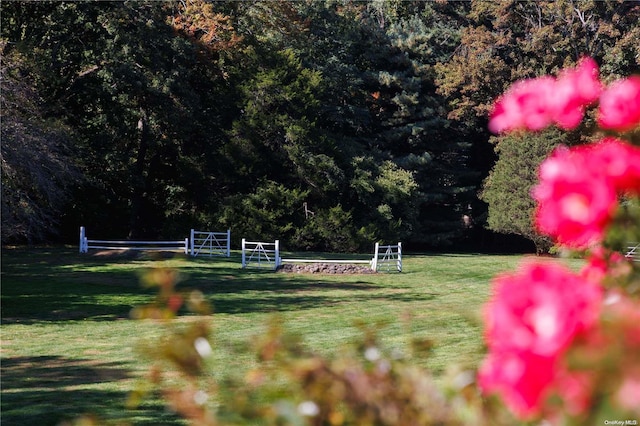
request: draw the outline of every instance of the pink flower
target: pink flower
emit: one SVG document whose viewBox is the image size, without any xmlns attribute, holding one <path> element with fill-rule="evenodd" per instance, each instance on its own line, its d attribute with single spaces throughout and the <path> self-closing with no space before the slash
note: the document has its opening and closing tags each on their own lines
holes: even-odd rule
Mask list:
<svg viewBox="0 0 640 426">
<path fill-rule="evenodd" d="M 584 57 L 578 64 L 575 70 L 566 71 L 566 74 L 561 74 L 559 80 L 567 79 L 572 82 L 575 90 L 575 97 L 583 104 L 589 104 L 597 100 L 602 92 L 603 88 L 599 78 L 599 69 L 597 63 L 591 57 Z"/>
<path fill-rule="evenodd" d="M 540 183 L 533 188 L 532 194 L 538 203 L 535 215 L 535 223 L 540 232 L 555 237 L 559 243 L 572 248 L 583 249 L 600 242 L 617 206 L 617 195 L 622 192 L 640 193 L 640 148 L 636 147 L 614 138 L 605 138 L 599 142 L 570 149 L 564 148 L 556 149 L 541 165 L 539 171 Z"/>
<path fill-rule="evenodd" d="M 519 129 L 540 130 L 554 123 L 565 129 L 575 128 L 581 121 L 584 115 L 584 107 L 597 100 L 602 90 L 602 86 L 598 79 L 598 66 L 592 58 L 584 58 L 578 64 L 576 68 L 563 70 L 557 79 L 550 77 L 543 77 L 519 81 L 512 85 L 496 102 L 490 117 L 489 128 L 492 132 L 497 133 Z"/>
<path fill-rule="evenodd" d="M 523 419 L 530 418 L 538 414 L 550 390 L 555 376 L 556 364 L 555 358 L 536 355 L 529 352 L 498 352 L 490 353 L 483 363 L 479 371 L 478 380 L 480 388 L 487 394 L 499 394 L 507 406 L 519 417 Z"/>
<path fill-rule="evenodd" d="M 640 193 L 640 148 L 612 137 L 608 137 L 592 145 L 588 146 L 584 155 L 586 157 L 587 167 L 601 175 L 603 179 L 607 179 L 617 192 L 631 192 Z"/>
<path fill-rule="evenodd" d="M 600 285 L 607 275 L 613 276 L 616 274 L 627 274 L 629 269 L 628 261 L 625 258 L 622 253 L 606 249 L 601 246 L 596 246 L 587 257 L 587 261 L 580 271 L 580 276 L 584 279 Z"/>
<path fill-rule="evenodd" d="M 539 170 L 540 182 L 531 193 L 538 203 L 535 215 L 536 226 L 542 233 L 555 237 L 559 243 L 574 248 L 585 248 L 602 240 L 605 227 L 610 221 L 617 204 L 617 195 L 615 189 L 607 179 L 603 179 L 600 168 L 595 167 L 599 159 L 590 157 L 591 151 L 584 147 L 580 147 L 570 150 L 563 148 L 557 149 L 541 165 Z"/>
<path fill-rule="evenodd" d="M 602 298 L 602 286 L 586 280 L 565 267 L 554 263 L 537 262 L 522 265 L 515 273 L 501 275 L 494 280 L 494 294 L 485 309 L 486 337 L 490 351 L 479 372 L 479 385 L 485 393 L 498 393 L 514 413 L 523 419 L 539 414 L 548 395 L 554 390 L 564 397 L 575 411 L 580 411 L 587 402 L 586 396 L 579 391 L 580 384 L 586 383 L 584 376 L 569 374 L 564 366 L 562 357 L 576 338 L 593 330 L 599 317 Z"/>
<path fill-rule="evenodd" d="M 598 113 L 598 122 L 601 128 L 623 131 L 629 130 L 634 128 L 640 124 L 640 76 L 633 76 L 626 79 L 616 81 L 609 86 L 601 95 Z"/>
<path fill-rule="evenodd" d="M 573 415 L 577 415 L 583 413 L 588 410 L 592 402 L 592 396 L 594 384 L 594 375 L 584 371 L 578 372 L 569 370 L 565 368 L 559 368 L 555 378 L 554 389 L 557 394 L 561 397 L 564 403 L 565 410 Z"/>
<path fill-rule="evenodd" d="M 580 122 L 584 114 L 584 107 L 592 103 L 598 99 L 602 90 L 602 86 L 598 78 L 598 64 L 591 58 L 586 57 L 579 62 L 576 68 L 563 70 L 556 81 L 554 95 L 549 99 L 550 107 L 554 121 L 561 127 L 565 129 L 574 129 Z"/>
<path fill-rule="evenodd" d="M 640 413 L 640 370 L 636 368 L 635 371 L 628 372 L 623 379 L 622 384 L 616 393 L 615 398 L 616 403 L 622 408 L 629 411 L 635 411 L 636 413 Z"/>
<path fill-rule="evenodd" d="M 627 296 L 621 293 L 612 293 L 613 302 L 609 303 L 606 307 L 605 315 L 609 317 L 612 322 L 618 327 L 616 333 L 625 346 L 625 352 L 636 354 L 640 362 L 640 302 L 632 300 Z"/>
<path fill-rule="evenodd" d="M 535 79 L 524 80 L 516 83 L 496 102 L 489 123 L 489 129 L 495 133 L 524 128 L 532 130 L 541 130 L 552 123 L 552 119 L 549 113 L 548 101 L 554 94 L 555 80 L 549 76 Z"/>
<path fill-rule="evenodd" d="M 571 148 L 559 147 L 539 167 L 539 182 L 531 191 L 538 204 L 535 213 L 535 224 L 539 231 L 553 237 L 559 244 L 578 249 L 590 249 L 587 263 L 578 274 L 559 264 L 539 262 L 526 263 L 513 273 L 502 274 L 494 279 L 492 297 L 484 308 L 485 331 L 488 353 L 479 371 L 478 382 L 482 392 L 497 394 L 518 417 L 525 420 L 537 417 L 560 420 L 561 413 L 579 416 L 589 411 L 595 401 L 603 400 L 613 408 L 639 413 L 640 385 L 640 301 L 622 291 L 609 291 L 605 301 L 603 284 L 609 286 L 621 278 L 632 289 L 634 281 L 631 263 L 602 243 L 607 232 L 613 233 L 624 227 L 613 220 L 620 194 L 640 195 L 640 148 L 611 136 L 594 143 Z M 598 66 L 592 58 L 583 58 L 575 68 L 562 70 L 557 78 L 544 77 L 517 82 L 496 101 L 489 123 L 490 130 L 497 133 L 519 129 L 539 130 L 551 124 L 567 129 L 575 128 L 582 121 L 586 107 L 599 99 L 598 120 L 600 127 L 621 132 L 640 129 L 640 75 L 615 82 L 604 90 L 598 78 Z"/>
<path fill-rule="evenodd" d="M 599 314 L 599 304 L 602 299 L 602 290 L 599 285 L 585 280 L 562 265 L 542 262 L 525 264 L 515 273 L 498 276 L 494 281 L 494 294 L 485 311 L 486 337 L 491 349 L 501 351 L 508 350 L 527 351 L 543 356 L 553 356 L 565 350 L 576 335 L 593 326 Z"/>
</svg>

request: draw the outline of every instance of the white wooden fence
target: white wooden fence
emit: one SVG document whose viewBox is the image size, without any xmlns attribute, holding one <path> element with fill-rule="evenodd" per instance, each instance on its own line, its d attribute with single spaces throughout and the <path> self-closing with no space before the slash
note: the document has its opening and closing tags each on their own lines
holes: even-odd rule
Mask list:
<svg viewBox="0 0 640 426">
<path fill-rule="evenodd" d="M 393 270 L 402 272 L 402 246 L 400 241 L 395 245 L 385 245 L 375 244 L 374 255 L 371 260 L 357 259 L 324 259 L 280 258 L 279 239 L 272 243 L 247 241 L 243 237 L 242 242 L 242 268 L 265 268 L 276 270 L 283 263 L 325 263 L 348 264 L 369 264 L 372 270 L 376 271 L 385 270 L 389 272 Z M 80 227 L 80 236 L 79 249 L 80 253 L 87 253 L 89 249 L 116 250 L 173 251 L 181 251 L 195 257 L 204 252 L 210 256 L 219 255 L 230 257 L 230 230 L 223 232 L 210 232 L 191 230 L 190 237 L 183 240 L 169 241 L 100 240 L 87 239 L 85 227 Z M 626 256 L 640 262 L 640 244 L 632 243 Z"/>
<path fill-rule="evenodd" d="M 190 239 L 190 253 L 194 258 L 200 254 L 207 254 L 210 256 L 221 256 L 230 257 L 230 245 L 231 241 L 230 234 L 231 232 L 229 228 L 226 232 L 219 232 L 197 231 L 191 228 Z"/>
<path fill-rule="evenodd" d="M 640 262 L 640 243 L 634 242 L 632 243 L 628 243 L 627 249 L 625 256 L 625 257 L 630 259 L 636 262 Z"/>
<path fill-rule="evenodd" d="M 155 251 L 179 251 L 189 254 L 189 239 L 170 241 L 148 241 L 126 240 L 96 240 L 87 238 L 85 227 L 80 227 L 80 234 L 79 249 L 80 253 L 87 253 L 89 249 L 116 250 L 132 250 Z"/>
<path fill-rule="evenodd" d="M 390 272 L 393 270 L 400 272 L 402 271 L 402 245 L 400 241 L 395 245 L 381 245 L 378 243 L 375 244 L 374 256 L 372 260 L 372 269 L 376 271 L 383 270 Z"/>
<path fill-rule="evenodd" d="M 279 240 L 275 240 L 275 243 L 246 241 L 243 237 L 242 242 L 242 268 L 266 268 L 275 270 L 280 266 L 281 262 L 279 244 Z"/>
</svg>

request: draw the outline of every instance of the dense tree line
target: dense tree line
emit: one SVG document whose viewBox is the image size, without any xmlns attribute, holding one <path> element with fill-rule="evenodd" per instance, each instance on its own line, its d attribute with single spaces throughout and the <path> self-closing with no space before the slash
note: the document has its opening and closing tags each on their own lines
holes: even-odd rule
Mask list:
<svg viewBox="0 0 640 426">
<path fill-rule="evenodd" d="M 376 240 L 400 240 L 424 247 L 440 247 L 474 239 L 487 221 L 487 203 L 491 229 L 532 237 L 529 223 L 509 216 L 517 208 L 525 219 L 530 207 L 524 202 L 505 203 L 501 193 L 521 197 L 503 185 L 499 169 L 482 185 L 496 160 L 528 168 L 525 181 L 535 178 L 535 164 L 554 143 L 579 143 L 587 127 L 564 141 L 534 142 L 539 149 L 525 160 L 508 148 L 514 138 L 492 138 L 486 130 L 486 114 L 494 98 L 516 79 L 549 73 L 575 62 L 584 54 L 592 55 L 611 78 L 639 71 L 640 8 L 637 2 L 597 1 L 522 2 L 326 1 L 258 1 L 252 2 L 186 0 L 171 2 L 2 2 L 2 242 L 73 238 L 79 223 L 91 228 L 93 236 L 180 237 L 190 228 L 232 229 L 235 236 L 282 240 L 287 249 L 356 250 Z"/>
</svg>

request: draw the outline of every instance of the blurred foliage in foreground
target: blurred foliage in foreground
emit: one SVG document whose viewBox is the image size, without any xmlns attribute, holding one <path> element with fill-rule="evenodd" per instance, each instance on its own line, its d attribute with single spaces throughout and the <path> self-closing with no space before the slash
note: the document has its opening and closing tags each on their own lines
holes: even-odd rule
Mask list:
<svg viewBox="0 0 640 426">
<path fill-rule="evenodd" d="M 363 337 L 332 357 L 321 356 L 306 349 L 300 336 L 287 332 L 279 317 L 272 317 L 264 334 L 251 343 L 257 361 L 245 371 L 217 384 L 211 376 L 212 350 L 211 308 L 200 291 L 177 290 L 176 285 L 181 279 L 180 274 L 172 269 L 153 269 L 142 277 L 143 286 L 158 287 L 158 295 L 153 303 L 135 308 L 132 312 L 133 319 L 156 321 L 167 328 L 163 337 L 142 344 L 141 349 L 153 362 L 146 375 L 129 395 L 128 408 L 134 409 L 155 392 L 159 392 L 169 408 L 194 425 L 446 425 L 512 424 L 514 420 L 492 401 L 482 400 L 475 385 L 475 372 L 451 369 L 445 376 L 442 385 L 437 385 L 429 371 L 415 365 L 416 357 L 427 356 L 432 346 L 431 341 L 416 339 L 411 341 L 404 350 L 387 351 L 378 343 L 375 325 L 358 324 Z M 75 425 L 98 425 L 99 421 L 91 417 L 76 420 Z M 177 319 L 178 313 L 191 312 L 196 316 Z"/>
</svg>

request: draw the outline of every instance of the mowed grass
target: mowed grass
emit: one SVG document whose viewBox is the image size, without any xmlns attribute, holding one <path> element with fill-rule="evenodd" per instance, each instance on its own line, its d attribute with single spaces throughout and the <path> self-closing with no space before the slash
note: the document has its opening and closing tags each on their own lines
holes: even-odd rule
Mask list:
<svg viewBox="0 0 640 426">
<path fill-rule="evenodd" d="M 129 315 L 132 308 L 152 301 L 155 293 L 140 286 L 140 276 L 151 268 L 162 267 L 176 268 L 183 278 L 178 288 L 200 289 L 214 306 L 214 313 L 205 319 L 212 324 L 214 349 L 209 366 L 210 376 L 221 380 L 232 374 L 238 375 L 255 365 L 250 343 L 263 333 L 271 316 L 277 315 L 283 320 L 286 330 L 299 334 L 310 349 L 330 357 L 363 335 L 358 323 L 377 328 L 381 346 L 385 350 L 408 351 L 410 339 L 431 339 L 436 346 L 428 358 L 417 358 L 415 362 L 439 375 L 450 365 L 475 368 L 482 358 L 483 349 L 480 310 L 490 293 L 490 280 L 497 273 L 515 268 L 523 256 L 453 255 L 405 255 L 403 272 L 365 275 L 303 275 L 241 269 L 237 253 L 231 259 L 178 257 L 160 260 L 79 254 L 74 248 L 6 249 L 2 253 L 2 329 L 1 340 L 2 396 L 2 425 L 52 424 L 90 412 L 107 419 L 124 419 L 139 425 L 182 424 L 177 417 L 165 410 L 160 399 L 152 398 L 135 411 L 125 410 L 126 396 L 141 380 L 150 362 L 139 349 L 142 342 L 152 341 L 166 331 L 158 323 L 131 320 Z"/>
</svg>

